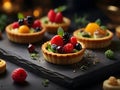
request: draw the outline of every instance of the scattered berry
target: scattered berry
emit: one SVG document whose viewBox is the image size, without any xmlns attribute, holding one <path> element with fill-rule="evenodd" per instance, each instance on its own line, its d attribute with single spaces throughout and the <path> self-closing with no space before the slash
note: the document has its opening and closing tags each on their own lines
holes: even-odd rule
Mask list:
<svg viewBox="0 0 120 90">
<path fill-rule="evenodd" d="M 35 52 L 35 46 L 31 44 L 30 45 L 29 43 L 28 48 L 29 53 L 31 53 Z"/>
<path fill-rule="evenodd" d="M 54 10 L 51 9 L 48 13 L 48 18 L 51 22 L 55 22 L 56 12 L 55 14 Z"/>
<path fill-rule="evenodd" d="M 63 40 L 61 36 L 59 35 L 55 35 L 51 40 L 51 44 L 56 44 L 58 46 L 63 46 Z"/>
<path fill-rule="evenodd" d="M 55 21 L 56 23 L 60 23 L 63 22 L 63 17 L 61 12 L 59 12 L 56 14 Z"/>
<path fill-rule="evenodd" d="M 14 22 L 12 25 L 12 27 L 13 29 L 18 28 L 19 28 L 19 23 L 18 22 Z"/>
<path fill-rule="evenodd" d="M 63 49 L 65 53 L 72 53 L 74 48 L 72 44 L 70 43 L 66 43 L 68 44 L 64 45 Z"/>
<path fill-rule="evenodd" d="M 18 68 L 14 70 L 11 75 L 12 78 L 15 82 L 20 83 L 24 82 L 27 76 L 27 72 L 22 68 Z"/>
<path fill-rule="evenodd" d="M 73 45 L 74 47 L 77 43 L 77 41 L 76 37 L 72 36 L 70 39 L 70 43 L 74 44 Z"/>
</svg>

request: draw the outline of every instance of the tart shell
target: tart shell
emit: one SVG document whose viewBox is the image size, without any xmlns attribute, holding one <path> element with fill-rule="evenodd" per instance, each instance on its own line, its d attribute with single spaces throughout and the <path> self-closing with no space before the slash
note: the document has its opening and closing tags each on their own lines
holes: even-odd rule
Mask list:
<svg viewBox="0 0 120 90">
<path fill-rule="evenodd" d="M 46 27 L 46 31 L 50 33 L 56 34 L 59 27 L 62 27 L 64 31 L 67 31 L 71 23 L 70 19 L 69 19 L 65 17 L 63 17 L 63 19 L 64 23 L 44 23 L 43 19 L 47 18 L 45 19 L 49 20 L 48 19 L 47 17 L 42 17 L 44 18 L 41 18 L 42 25 Z"/>
<path fill-rule="evenodd" d="M 6 62 L 4 60 L 0 59 L 0 74 L 4 73 L 6 69 Z"/>
<path fill-rule="evenodd" d="M 26 33 L 22 34 L 24 33 L 18 33 L 10 31 L 12 30 L 11 24 L 7 26 L 6 29 L 6 33 L 9 40 L 16 43 L 26 44 L 30 43 L 34 43 L 39 41 L 42 40 L 43 37 L 46 30 L 46 29 L 44 26 L 43 29 L 41 31 L 32 33 Z"/>
<path fill-rule="evenodd" d="M 54 64 L 65 65 L 73 64 L 81 61 L 83 57 L 85 50 L 84 44 L 81 43 L 82 47 L 83 48 L 79 51 L 75 53 L 62 54 L 51 52 L 46 49 L 49 42 L 49 41 L 45 43 L 42 45 L 42 50 L 43 56 L 46 61 Z"/>
<path fill-rule="evenodd" d="M 107 30 L 107 32 L 110 34 L 108 36 L 101 38 L 88 38 L 80 36 L 77 34 L 79 33 L 81 29 L 79 29 L 73 32 L 73 36 L 75 36 L 78 40 L 79 41 L 85 44 L 85 47 L 90 49 L 103 48 L 104 48 L 110 45 L 111 43 L 111 41 L 113 37 L 113 33 L 111 31 Z M 83 29 L 82 28 L 82 30 L 83 30 Z"/>
<path fill-rule="evenodd" d="M 116 29 L 116 35 L 120 40 L 120 26 L 117 26 Z"/>
</svg>

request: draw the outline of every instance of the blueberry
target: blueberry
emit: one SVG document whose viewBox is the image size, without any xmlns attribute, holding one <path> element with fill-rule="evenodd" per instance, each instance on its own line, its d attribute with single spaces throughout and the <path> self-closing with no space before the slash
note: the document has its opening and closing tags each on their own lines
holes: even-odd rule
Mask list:
<svg viewBox="0 0 120 90">
<path fill-rule="evenodd" d="M 56 52 L 57 45 L 56 44 L 52 44 L 51 47 L 52 51 L 55 52 Z"/>
<path fill-rule="evenodd" d="M 78 43 L 75 45 L 75 49 L 80 50 L 82 49 L 82 47 L 80 43 Z"/>
<path fill-rule="evenodd" d="M 26 20 L 27 20 L 28 25 L 34 24 L 33 23 L 34 20 L 32 16 L 27 16 Z"/>
<path fill-rule="evenodd" d="M 24 24 L 24 19 L 19 19 L 18 22 L 20 26 Z"/>
<path fill-rule="evenodd" d="M 63 49 L 62 46 L 58 46 L 56 49 L 57 52 L 59 53 L 63 53 Z"/>
<path fill-rule="evenodd" d="M 41 27 L 36 27 L 35 30 L 37 32 L 41 30 Z"/>
</svg>

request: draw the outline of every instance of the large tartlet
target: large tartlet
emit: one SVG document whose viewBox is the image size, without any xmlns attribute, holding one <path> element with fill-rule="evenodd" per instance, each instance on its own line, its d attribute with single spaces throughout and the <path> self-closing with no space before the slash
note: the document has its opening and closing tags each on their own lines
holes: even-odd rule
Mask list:
<svg viewBox="0 0 120 90">
<path fill-rule="evenodd" d="M 80 51 L 73 53 L 68 53 L 64 54 L 58 53 L 50 52 L 47 50 L 47 46 L 49 42 L 49 41 L 45 43 L 44 43 L 41 48 L 42 50 L 43 56 L 45 60 L 49 62 L 54 64 L 65 65 L 74 64 L 81 61 L 83 57 L 85 50 L 85 48 L 84 44 L 83 44 L 79 42 L 82 46 L 82 49 Z"/>
<path fill-rule="evenodd" d="M 11 31 L 13 30 L 12 25 L 13 24 L 11 24 L 7 26 L 6 29 L 6 33 L 9 40 L 16 43 L 26 44 L 30 43 L 34 43 L 39 41 L 42 40 L 43 37 L 46 30 L 45 26 L 44 28 L 43 26 L 42 29 L 40 31 L 32 33 L 22 33 Z"/>
<path fill-rule="evenodd" d="M 107 33 L 110 35 L 100 38 L 87 38 L 79 35 L 80 30 L 84 29 L 82 28 L 83 29 L 79 29 L 73 32 L 73 36 L 75 36 L 80 42 L 84 43 L 86 48 L 94 49 L 95 48 L 103 48 L 109 46 L 111 43 L 111 41 L 113 37 L 113 33 L 111 31 L 107 30 Z"/>
<path fill-rule="evenodd" d="M 50 33 L 55 33 L 53 34 L 57 33 L 57 29 L 60 27 L 61 27 L 65 30 L 63 31 L 67 31 L 71 23 L 71 20 L 69 18 L 65 17 L 63 17 L 63 22 L 61 23 L 53 23 L 49 21 L 47 16 L 45 17 L 44 17 L 40 19 L 42 23 L 42 25 L 46 27 L 46 31 Z"/>
</svg>

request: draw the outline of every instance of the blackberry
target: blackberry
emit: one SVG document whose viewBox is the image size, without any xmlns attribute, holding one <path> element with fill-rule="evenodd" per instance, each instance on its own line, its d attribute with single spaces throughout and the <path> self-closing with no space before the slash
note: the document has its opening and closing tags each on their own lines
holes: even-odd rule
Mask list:
<svg viewBox="0 0 120 90">
<path fill-rule="evenodd" d="M 41 30 L 41 27 L 36 27 L 35 30 L 37 32 Z"/>
<path fill-rule="evenodd" d="M 78 43 L 75 45 L 75 49 L 80 50 L 82 49 L 82 47 L 80 43 Z"/>
<path fill-rule="evenodd" d="M 24 19 L 19 19 L 18 22 L 20 26 L 23 25 L 24 25 Z"/>
<path fill-rule="evenodd" d="M 63 36 L 63 38 L 64 44 L 68 43 L 68 42 L 70 38 L 70 34 L 67 32 L 65 32 Z"/>
</svg>

